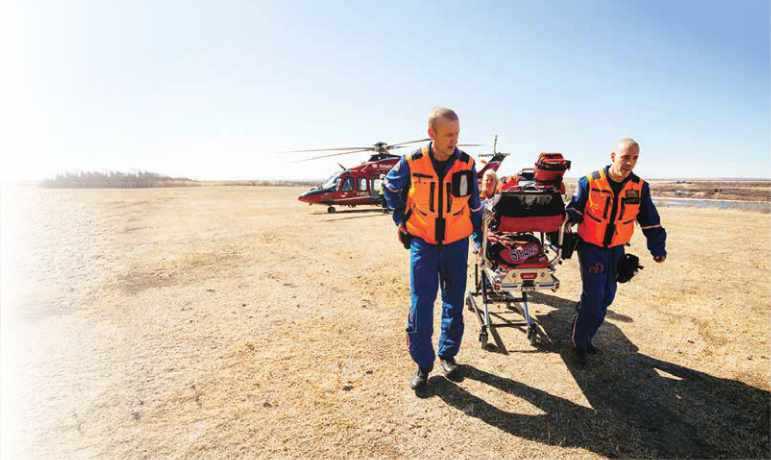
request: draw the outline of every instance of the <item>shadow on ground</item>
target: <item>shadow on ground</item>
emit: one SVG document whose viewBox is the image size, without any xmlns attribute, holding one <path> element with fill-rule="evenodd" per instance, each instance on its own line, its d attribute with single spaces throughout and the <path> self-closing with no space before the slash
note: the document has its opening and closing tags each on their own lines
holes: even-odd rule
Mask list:
<svg viewBox="0 0 771 460">
<path fill-rule="evenodd" d="M 555 296 L 541 294 L 533 297 L 533 301 L 553 306 L 557 309 L 537 318 L 553 342 L 548 351 L 559 354 L 592 407 L 587 408 L 516 381 L 498 376 L 472 366 L 464 366 L 464 378 L 481 382 L 516 397 L 524 399 L 545 413 L 541 415 L 526 415 L 503 411 L 451 381 L 438 377 L 432 377 L 425 397 L 436 396 L 461 411 L 507 433 L 549 445 L 582 448 L 604 456 L 661 457 L 698 457 L 767 458 L 771 453 L 769 446 L 769 392 L 737 381 L 719 378 L 639 353 L 637 347 L 611 322 L 606 322 L 601 331 L 604 349 L 601 355 L 591 356 L 589 366 L 583 370 L 574 363 L 568 339 L 575 303 Z M 618 315 L 619 321 L 632 321 L 627 316 Z"/>
</svg>

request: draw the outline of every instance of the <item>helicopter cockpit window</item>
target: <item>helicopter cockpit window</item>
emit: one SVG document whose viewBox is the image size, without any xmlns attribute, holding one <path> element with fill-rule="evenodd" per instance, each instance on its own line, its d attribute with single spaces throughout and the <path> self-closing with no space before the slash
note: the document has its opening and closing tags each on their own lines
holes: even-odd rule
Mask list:
<svg viewBox="0 0 771 460">
<path fill-rule="evenodd" d="M 342 191 L 345 192 L 349 192 L 353 190 L 353 178 L 349 176 L 345 178 L 342 187 Z"/>
<path fill-rule="evenodd" d="M 330 178 L 325 181 L 321 187 L 324 190 L 336 190 L 339 183 L 339 174 L 337 174 L 330 177 Z"/>
<path fill-rule="evenodd" d="M 368 190 L 368 183 L 367 178 L 360 178 L 359 180 L 358 191 L 363 192 L 367 192 Z"/>
</svg>

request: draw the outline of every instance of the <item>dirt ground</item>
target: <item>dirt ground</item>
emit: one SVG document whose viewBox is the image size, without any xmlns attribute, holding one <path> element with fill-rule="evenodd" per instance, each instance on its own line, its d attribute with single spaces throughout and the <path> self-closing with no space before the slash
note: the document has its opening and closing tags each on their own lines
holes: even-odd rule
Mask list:
<svg viewBox="0 0 771 460">
<path fill-rule="evenodd" d="M 53 190 L 25 188 L 4 196 L 2 342 L 2 454 L 3 458 L 373 457 L 526 458 L 622 457 L 769 457 L 769 343 L 771 215 L 731 210 L 661 208 L 669 236 L 669 258 L 662 266 L 652 262 L 638 229 L 631 251 L 640 255 L 645 269 L 620 291 L 596 342 L 603 351 L 584 371 L 574 366 L 566 339 L 580 287 L 576 260 L 566 261 L 559 271 L 560 291 L 534 296 L 532 309 L 554 344 L 535 350 L 517 328 L 502 329 L 503 352 L 482 350 L 476 339 L 479 329 L 474 315 L 465 311 L 466 334 L 458 360 L 464 365 L 465 379 L 452 383 L 434 372 L 427 392 L 417 395 L 406 385 L 415 368 L 406 352 L 405 329 L 408 298 L 408 253 L 396 242 L 391 217 L 376 211 L 327 212 L 295 201 L 301 188 L 237 187 L 124 190 Z"/>
</svg>

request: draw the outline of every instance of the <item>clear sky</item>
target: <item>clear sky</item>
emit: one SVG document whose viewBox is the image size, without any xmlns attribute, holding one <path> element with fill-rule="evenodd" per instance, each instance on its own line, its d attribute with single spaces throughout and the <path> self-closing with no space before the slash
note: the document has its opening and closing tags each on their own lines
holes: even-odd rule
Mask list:
<svg viewBox="0 0 771 460">
<path fill-rule="evenodd" d="M 771 177 L 769 142 L 769 1 L 610 0 L 450 2 L 346 1 L 136 1 L 114 2 L 73 0 L 4 3 L 0 15 L 0 50 L 3 56 L 2 89 L 2 180 L 40 178 L 62 170 L 139 169 L 195 178 L 322 178 L 337 170 L 336 161 L 350 166 L 367 158 L 363 154 L 305 163 L 290 163 L 303 155 L 275 153 L 289 149 L 368 145 L 381 140 L 392 143 L 425 137 L 425 116 L 435 104 L 453 107 L 461 117 L 461 143 L 487 143 L 488 147 L 467 149 L 472 155 L 490 149 L 494 133 L 500 135 L 499 148 L 510 153 L 504 171 L 531 165 L 539 151 L 561 151 L 574 162 L 574 177 L 605 164 L 617 138 L 635 136 L 643 147 L 637 172 L 646 177 Z"/>
</svg>

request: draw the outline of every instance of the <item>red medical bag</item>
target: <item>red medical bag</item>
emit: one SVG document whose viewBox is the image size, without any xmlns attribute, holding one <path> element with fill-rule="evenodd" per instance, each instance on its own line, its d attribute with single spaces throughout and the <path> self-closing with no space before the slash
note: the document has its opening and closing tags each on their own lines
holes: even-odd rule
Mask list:
<svg viewBox="0 0 771 460">
<path fill-rule="evenodd" d="M 494 207 L 495 218 L 493 231 L 502 232 L 552 232 L 559 231 L 565 217 L 564 204 L 559 191 L 549 190 L 537 190 L 526 191 L 516 188 L 511 191 L 501 192 L 500 198 Z"/>
<path fill-rule="evenodd" d="M 561 183 L 564 173 L 570 168 L 571 164 L 570 160 L 565 160 L 561 153 L 540 153 L 539 157 L 535 164 L 535 172 L 534 176 L 536 181 L 545 184 L 556 184 Z"/>
</svg>

